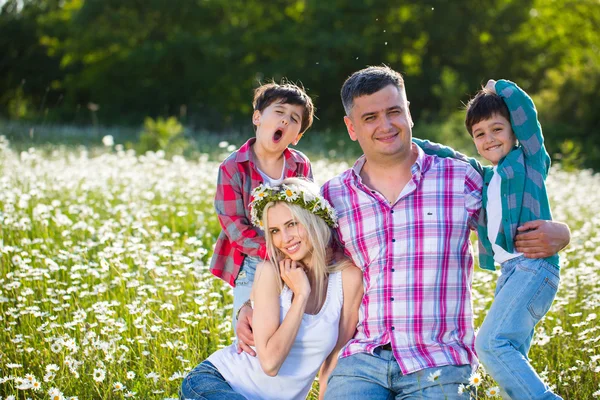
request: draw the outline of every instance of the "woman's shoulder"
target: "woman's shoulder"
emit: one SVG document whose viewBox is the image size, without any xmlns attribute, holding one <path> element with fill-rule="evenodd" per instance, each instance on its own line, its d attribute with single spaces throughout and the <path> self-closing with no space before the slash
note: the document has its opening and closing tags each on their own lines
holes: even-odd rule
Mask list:
<svg viewBox="0 0 600 400">
<path fill-rule="evenodd" d="M 265 260 L 257 264 L 254 280 L 254 282 L 260 285 L 275 285 L 278 287 L 280 286 L 279 279 L 278 270 L 272 262 L 268 260 Z"/>
<path fill-rule="evenodd" d="M 347 266 L 341 270 L 343 285 L 346 286 L 348 285 L 353 286 L 362 285 L 363 271 L 353 263 L 349 261 Z"/>
</svg>

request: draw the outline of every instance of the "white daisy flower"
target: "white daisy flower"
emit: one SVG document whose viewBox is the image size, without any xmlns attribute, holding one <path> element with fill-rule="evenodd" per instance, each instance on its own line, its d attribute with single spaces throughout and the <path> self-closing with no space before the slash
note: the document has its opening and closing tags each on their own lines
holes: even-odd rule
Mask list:
<svg viewBox="0 0 600 400">
<path fill-rule="evenodd" d="M 299 193 L 295 190 L 284 185 L 282 185 L 283 191 L 282 191 L 284 198 L 286 201 L 291 202 L 299 198 Z"/>
<path fill-rule="evenodd" d="M 125 387 L 122 383 L 118 382 L 115 382 L 113 385 L 113 390 L 114 392 L 121 391 L 125 389 Z"/>
<path fill-rule="evenodd" d="M 106 372 L 104 369 L 96 368 L 98 369 L 94 369 L 93 376 L 94 381 L 99 382 L 103 382 L 106 376 Z"/>
<path fill-rule="evenodd" d="M 477 386 L 481 385 L 482 379 L 480 374 L 475 372 L 470 376 L 469 381 L 470 385 Z"/>
<path fill-rule="evenodd" d="M 442 371 L 440 370 L 442 369 L 439 369 L 433 372 L 428 375 L 427 380 L 430 382 L 435 382 L 440 376 Z"/>
</svg>

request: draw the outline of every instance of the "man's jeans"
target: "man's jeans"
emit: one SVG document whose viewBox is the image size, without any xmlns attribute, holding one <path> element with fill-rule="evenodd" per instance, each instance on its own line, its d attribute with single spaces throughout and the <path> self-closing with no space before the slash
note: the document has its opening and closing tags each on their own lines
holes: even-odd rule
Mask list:
<svg viewBox="0 0 600 400">
<path fill-rule="evenodd" d="M 472 369 L 470 365 L 453 366 L 453 365 L 421 370 L 407 375 L 403 375 L 398 364 L 391 351 L 377 348 L 373 355 L 366 353 L 359 353 L 340 359 L 330 376 L 324 400 L 370 399 L 439 400 L 469 399 L 467 392 L 462 396 L 458 394 L 458 388 L 461 383 L 467 386 Z M 440 375 L 435 380 L 427 378 L 439 369 Z"/>
<path fill-rule="evenodd" d="M 531 366 L 527 357 L 534 331 L 534 327 L 549 310 L 556 294 L 560 280 L 558 268 L 542 259 L 529 259 L 522 256 L 502 263 L 502 273 L 498 280 L 494 301 L 476 338 L 476 349 L 478 357 L 488 372 L 500 386 L 504 398 L 510 397 L 515 400 L 537 399 L 535 400 L 560 399 L 542 381 Z"/>
<path fill-rule="evenodd" d="M 233 289 L 233 328 L 235 333 L 236 322 L 237 323 L 236 315 L 239 309 L 245 301 L 249 299 L 251 294 L 252 286 L 257 265 L 262 261 L 259 257 L 254 257 L 246 256 L 237 277 L 235 281 L 235 286 Z"/>
<path fill-rule="evenodd" d="M 245 397 L 235 392 L 212 363 L 208 361 L 204 361 L 195 368 L 183 379 L 180 392 L 180 399 L 199 400 L 245 400 Z"/>
</svg>

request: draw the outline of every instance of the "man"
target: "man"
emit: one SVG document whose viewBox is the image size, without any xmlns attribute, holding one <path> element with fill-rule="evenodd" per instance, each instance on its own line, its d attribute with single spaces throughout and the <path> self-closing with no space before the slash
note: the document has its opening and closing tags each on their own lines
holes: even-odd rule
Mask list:
<svg viewBox="0 0 600 400">
<path fill-rule="evenodd" d="M 471 290 L 473 260 L 469 238 L 470 230 L 475 228 L 481 205 L 482 177 L 469 165 L 457 160 L 427 155 L 411 141 L 413 124 L 401 75 L 387 67 L 370 67 L 355 73 L 344 83 L 341 93 L 346 114 L 344 120 L 351 139 L 359 142 L 364 154 L 352 168 L 326 183 L 323 188 L 324 195 L 337 210 L 339 218 L 338 236 L 347 254 L 364 272 L 364 294 L 356 334 L 342 351 L 337 365 L 330 377 L 325 398 L 329 400 L 354 398 L 439 399 L 459 399 L 458 386 L 467 382 L 477 363 L 475 353 Z M 517 242 L 517 249 L 525 253 L 556 252 L 569 242 L 568 228 L 563 224 L 535 221 L 540 230 L 528 233 Z M 539 239 L 550 234 L 553 242 Z"/>
<path fill-rule="evenodd" d="M 342 99 L 346 113 L 344 120 L 351 139 L 359 142 L 364 154 L 352 168 L 323 185 L 323 194 L 337 210 L 339 218 L 338 235 L 347 255 L 363 270 L 364 294 L 355 336 L 343 349 L 336 367 L 331 374 L 325 398 L 329 400 L 362 398 L 431 399 L 458 398 L 458 385 L 467 383 L 472 370 L 476 365 L 471 293 L 473 259 L 471 254 L 470 229 L 475 229 L 481 205 L 482 178 L 465 162 L 426 155 L 411 142 L 413 124 L 401 75 L 387 67 L 370 67 L 353 74 L 342 86 Z M 568 243 L 569 233 L 567 225 L 545 221 L 534 221 L 527 228 L 535 229 L 517 237 L 516 248 L 527 256 L 544 257 L 555 253 Z M 241 312 L 237 330 L 241 349 L 252 354 L 251 311 L 248 307 Z"/>
</svg>

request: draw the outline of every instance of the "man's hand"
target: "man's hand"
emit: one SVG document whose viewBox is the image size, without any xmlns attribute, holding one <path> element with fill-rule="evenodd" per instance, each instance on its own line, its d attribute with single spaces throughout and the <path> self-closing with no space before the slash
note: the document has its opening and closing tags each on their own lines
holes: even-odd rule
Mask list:
<svg viewBox="0 0 600 400">
<path fill-rule="evenodd" d="M 237 350 L 238 354 L 243 351 L 247 353 L 252 356 L 256 356 L 256 354 L 250 346 L 255 346 L 253 335 L 252 325 L 253 309 L 249 306 L 243 306 L 239 314 L 237 323 L 236 328 L 236 334 L 238 339 L 237 344 L 238 342 Z"/>
<path fill-rule="evenodd" d="M 570 230 L 566 224 L 558 222 L 542 220 L 529 221 L 516 229 L 520 232 L 516 235 L 514 244 L 517 251 L 523 253 L 526 258 L 544 258 L 552 256 L 569 244 L 570 240 Z"/>
</svg>

